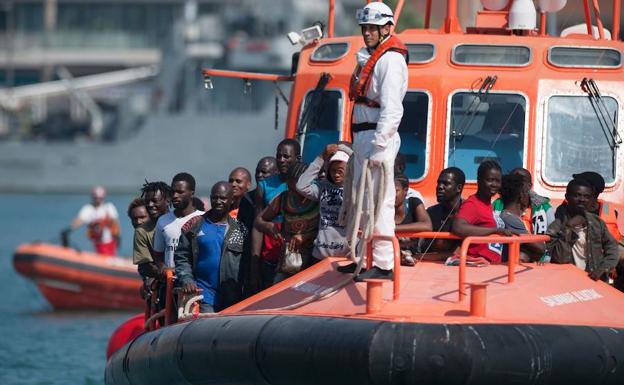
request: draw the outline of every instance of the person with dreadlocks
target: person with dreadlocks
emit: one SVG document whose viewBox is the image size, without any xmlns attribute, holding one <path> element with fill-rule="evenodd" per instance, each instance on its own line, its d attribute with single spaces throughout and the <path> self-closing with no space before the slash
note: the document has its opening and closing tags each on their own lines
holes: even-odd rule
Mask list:
<svg viewBox="0 0 624 385">
<path fill-rule="evenodd" d="M 392 10 L 382 2 L 371 2 L 355 14 L 366 46 L 356 53 L 357 66 L 353 75 L 350 90 L 350 98 L 354 103 L 351 130 L 353 134 L 354 165 L 353 170 L 353 185 L 357 186 L 361 176 L 365 174 L 364 162 L 367 158 L 372 175 L 373 194 L 378 195 L 380 190 L 384 192 L 373 226 L 373 234 L 393 236 L 395 228 L 394 215 L 395 193 L 393 164 L 400 146 L 398 130 L 403 114 L 403 106 L 402 102 L 407 90 L 408 79 L 406 46 L 391 32 L 395 23 Z M 379 240 L 373 243 L 373 268 L 360 275 L 357 280 L 371 278 L 392 279 L 393 255 L 392 241 Z M 355 269 L 355 263 L 344 267 L 338 271 L 352 273 Z M 362 225 L 367 227 L 367 219 L 364 218 Z M 379 184 L 385 179 L 383 188 Z"/>
<path fill-rule="evenodd" d="M 164 182 L 146 182 L 141 188 L 141 198 L 145 205 L 149 218 L 147 222 L 135 228 L 133 243 L 133 263 L 138 266 L 139 273 L 144 279 L 158 277 L 162 267 L 155 263 L 153 253 L 152 245 L 156 223 L 161 216 L 169 212 L 169 205 L 171 197 L 171 187 Z"/>
</svg>

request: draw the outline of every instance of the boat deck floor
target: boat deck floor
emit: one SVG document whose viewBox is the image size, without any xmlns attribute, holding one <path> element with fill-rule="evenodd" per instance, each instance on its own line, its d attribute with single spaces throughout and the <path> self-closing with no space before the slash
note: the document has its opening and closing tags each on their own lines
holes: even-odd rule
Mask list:
<svg viewBox="0 0 624 385">
<path fill-rule="evenodd" d="M 332 295 L 312 302 L 295 310 L 279 310 L 279 308 L 296 303 L 337 284 L 349 276 L 338 272 L 335 267 L 346 264 L 344 259 L 332 258 L 322 261 L 310 268 L 222 312 L 226 314 L 236 312 L 283 313 L 392 320 L 402 322 L 449 323 L 493 323 L 558 324 L 624 327 L 624 294 L 602 282 L 595 282 L 588 278 L 586 273 L 572 265 L 549 264 L 540 266 L 534 263 L 520 264 L 515 267 L 515 282 L 508 283 L 507 265 L 493 265 L 486 267 L 467 267 L 466 283 L 487 283 L 486 308 L 486 317 L 470 316 L 470 289 L 466 288 L 467 296 L 462 302 L 458 301 L 458 266 L 444 266 L 441 262 L 421 262 L 412 267 L 402 266 L 400 270 L 400 297 L 394 301 L 392 280 L 383 285 L 383 296 L 381 312 L 374 314 L 366 314 L 366 283 L 351 282 Z"/>
</svg>

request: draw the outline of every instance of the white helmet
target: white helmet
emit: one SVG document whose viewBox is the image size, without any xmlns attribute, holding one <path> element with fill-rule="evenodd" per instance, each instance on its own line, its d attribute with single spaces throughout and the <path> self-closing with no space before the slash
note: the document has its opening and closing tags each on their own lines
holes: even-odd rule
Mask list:
<svg viewBox="0 0 624 385">
<path fill-rule="evenodd" d="M 390 7 L 382 2 L 375 1 L 367 4 L 363 9 L 358 9 L 356 13 L 356 18 L 359 25 L 369 24 L 382 26 L 388 23 L 395 25 L 393 17 L 393 13 Z"/>
</svg>

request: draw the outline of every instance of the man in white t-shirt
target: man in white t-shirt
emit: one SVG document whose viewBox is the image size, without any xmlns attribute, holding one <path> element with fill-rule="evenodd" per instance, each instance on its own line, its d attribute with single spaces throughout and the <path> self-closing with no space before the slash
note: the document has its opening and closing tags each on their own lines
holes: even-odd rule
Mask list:
<svg viewBox="0 0 624 385">
<path fill-rule="evenodd" d="M 78 228 L 84 224 L 87 224 L 87 234 L 93 243 L 97 253 L 107 256 L 112 256 L 116 255 L 119 236 L 119 230 L 118 213 L 115 207 L 112 203 L 104 201 L 106 196 L 106 191 L 102 186 L 97 186 L 92 189 L 92 203 L 84 205 L 79 212 L 76 218 L 72 221 L 71 228 L 73 230 Z"/>
<path fill-rule="evenodd" d="M 173 256 L 179 240 L 182 226 L 190 219 L 205 212 L 196 209 L 193 205 L 193 198 L 195 190 L 195 180 L 192 175 L 185 173 L 180 173 L 174 176 L 171 186 L 172 192 L 172 203 L 174 210 L 163 215 L 159 218 L 157 222 L 153 240 L 153 248 L 154 256 L 163 261 L 166 266 L 173 268 L 174 264 Z"/>
</svg>

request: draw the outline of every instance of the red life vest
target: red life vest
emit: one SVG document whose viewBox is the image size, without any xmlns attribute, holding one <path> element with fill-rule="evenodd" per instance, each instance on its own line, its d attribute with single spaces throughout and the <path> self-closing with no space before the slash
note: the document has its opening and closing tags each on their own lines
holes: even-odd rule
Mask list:
<svg viewBox="0 0 624 385">
<path fill-rule="evenodd" d="M 118 222 L 107 215 L 105 218 L 99 219 L 92 222 L 88 224 L 87 229 L 87 235 L 93 242 L 100 243 L 103 235 L 104 229 L 108 228 L 111 232 L 113 238 L 117 238 L 120 234 L 120 230 Z"/>
<path fill-rule="evenodd" d="M 380 108 L 379 103 L 376 102 L 367 98 L 366 94 L 370 85 L 373 70 L 376 63 L 385 52 L 393 51 L 398 52 L 407 57 L 408 51 L 405 45 L 394 35 L 392 35 L 379 44 L 379 45 L 373 52 L 365 65 L 362 67 L 358 64 L 352 76 L 349 97 L 357 104 L 364 104 L 373 108 Z"/>
</svg>

